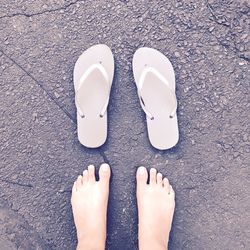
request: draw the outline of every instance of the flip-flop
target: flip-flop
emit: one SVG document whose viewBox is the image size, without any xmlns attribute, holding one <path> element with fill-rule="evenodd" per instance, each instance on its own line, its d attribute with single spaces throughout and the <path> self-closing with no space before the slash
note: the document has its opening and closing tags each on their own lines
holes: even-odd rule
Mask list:
<svg viewBox="0 0 250 250">
<path fill-rule="evenodd" d="M 114 60 L 113 55 L 109 47 L 103 44 L 99 44 L 91 47 L 82 53 L 76 62 L 74 69 L 75 102 L 77 110 L 77 124 L 78 138 L 81 144 L 90 148 L 95 148 L 104 144 L 107 137 L 107 110 L 114 72 Z"/>
<path fill-rule="evenodd" d="M 173 66 L 167 57 L 155 49 L 143 47 L 136 51 L 133 58 L 133 72 L 135 80 L 137 86 L 138 94 L 142 108 L 146 114 L 147 120 L 147 126 L 149 139 L 152 145 L 153 146 L 158 149 L 163 150 L 171 148 L 177 144 L 179 137 L 178 125 L 176 112 L 177 108 L 177 102 L 175 92 L 175 76 Z"/>
</svg>

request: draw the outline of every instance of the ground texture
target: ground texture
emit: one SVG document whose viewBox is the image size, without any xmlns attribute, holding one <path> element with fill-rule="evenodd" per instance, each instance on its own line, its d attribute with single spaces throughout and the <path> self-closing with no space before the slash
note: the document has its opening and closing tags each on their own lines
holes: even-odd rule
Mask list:
<svg viewBox="0 0 250 250">
<path fill-rule="evenodd" d="M 250 35 L 250 1 L 208 0 L 135 1 L 103 0 L 84 1 L 42 0 L 0 0 L 0 191 L 0 249 L 75 249 L 76 237 L 70 206 L 71 187 L 75 178 L 90 163 L 97 165 L 107 161 L 112 167 L 111 189 L 109 205 L 107 249 L 137 249 L 137 213 L 135 195 L 135 173 L 138 166 L 155 167 L 169 178 L 176 192 L 176 211 L 171 234 L 170 249 L 218 249 L 223 250 L 250 249 L 250 202 L 249 198 L 250 180 L 250 130 L 249 126 L 250 112 L 249 87 Z M 144 114 L 140 107 L 132 74 L 131 60 L 135 50 L 142 46 L 154 47 L 167 55 L 173 64 L 176 74 L 180 139 L 176 147 L 167 151 L 159 151 L 152 148 L 148 140 Z M 100 149 L 90 150 L 80 145 L 77 139 L 72 75 L 74 64 L 80 54 L 90 46 L 98 43 L 104 43 L 111 47 L 116 59 L 116 69 L 109 110 L 109 134 L 107 142 Z"/>
</svg>

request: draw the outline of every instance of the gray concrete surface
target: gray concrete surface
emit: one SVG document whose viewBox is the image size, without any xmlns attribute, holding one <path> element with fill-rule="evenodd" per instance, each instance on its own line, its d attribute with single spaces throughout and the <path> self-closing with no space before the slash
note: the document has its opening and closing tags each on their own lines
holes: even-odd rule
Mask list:
<svg viewBox="0 0 250 250">
<path fill-rule="evenodd" d="M 0 0 L 0 161 L 0 249 L 75 249 L 76 239 L 70 204 L 71 186 L 76 176 L 90 163 L 98 165 L 104 161 L 111 163 L 112 175 L 108 217 L 108 230 L 107 249 L 137 249 L 137 215 L 135 195 L 135 171 L 138 166 L 155 167 L 170 179 L 176 191 L 176 210 L 171 234 L 170 249 L 219 249 L 223 250 L 250 249 L 250 203 L 249 198 L 250 180 L 249 176 L 250 148 L 249 66 L 250 54 L 249 36 L 250 10 L 249 1 L 197 0 L 145 1 L 129 1 L 107 0 L 92 1 L 32 0 L 28 1 Z M 131 62 L 134 51 L 143 45 L 158 49 L 168 56 L 174 65 L 177 81 L 178 112 L 180 132 L 180 141 L 176 147 L 164 152 L 153 149 L 148 142 L 144 115 L 140 107 L 132 75 Z M 76 59 L 86 48 L 97 43 L 105 43 L 112 48 L 116 61 L 116 69 L 109 110 L 109 136 L 105 145 L 95 150 L 86 149 L 77 142 L 72 72 Z"/>
</svg>

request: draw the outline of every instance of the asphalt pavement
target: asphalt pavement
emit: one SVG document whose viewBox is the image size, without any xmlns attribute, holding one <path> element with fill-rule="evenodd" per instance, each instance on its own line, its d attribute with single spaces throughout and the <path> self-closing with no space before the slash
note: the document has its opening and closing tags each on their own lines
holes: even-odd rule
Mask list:
<svg viewBox="0 0 250 250">
<path fill-rule="evenodd" d="M 154 167 L 169 178 L 176 192 L 176 208 L 170 240 L 169 249 L 220 250 L 250 249 L 250 202 L 249 198 L 250 182 L 250 121 L 249 71 L 250 51 L 250 2 L 242 0 L 171 0 L 167 1 L 129 0 L 86 1 L 40 0 L 0 0 L 0 231 L 0 250 L 19 249 L 75 249 L 76 237 L 70 203 L 71 187 L 76 177 L 89 164 L 99 165 L 103 162 L 110 163 L 112 174 L 108 216 L 107 250 L 137 250 L 137 214 L 135 192 L 135 173 L 138 166 Z M 140 107 L 133 76 L 131 63 L 134 51 L 143 46 L 156 48 L 166 55 L 173 64 L 176 76 L 180 138 L 179 142 L 172 150 L 162 151 L 154 149 L 148 141 L 145 115 Z M 114 52 L 116 69 L 108 112 L 109 116 L 108 141 L 99 149 L 87 149 L 78 143 L 76 131 L 76 111 L 74 103 L 73 68 L 78 57 L 86 48 L 99 43 L 107 44 Z"/>
</svg>

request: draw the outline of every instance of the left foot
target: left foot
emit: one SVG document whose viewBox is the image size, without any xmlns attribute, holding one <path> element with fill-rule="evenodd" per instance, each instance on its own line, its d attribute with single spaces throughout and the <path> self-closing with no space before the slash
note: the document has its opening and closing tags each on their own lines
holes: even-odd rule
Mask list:
<svg viewBox="0 0 250 250">
<path fill-rule="evenodd" d="M 83 170 L 83 175 L 79 175 L 73 186 L 72 191 L 72 195 L 71 199 L 72 207 L 77 233 L 78 242 L 77 249 L 94 250 L 105 249 L 106 235 L 106 226 L 107 208 L 109 192 L 110 168 L 108 164 L 102 164 L 99 170 L 99 181 L 96 181 L 95 174 L 95 167 L 92 165 L 88 166 L 88 170 Z"/>
</svg>

